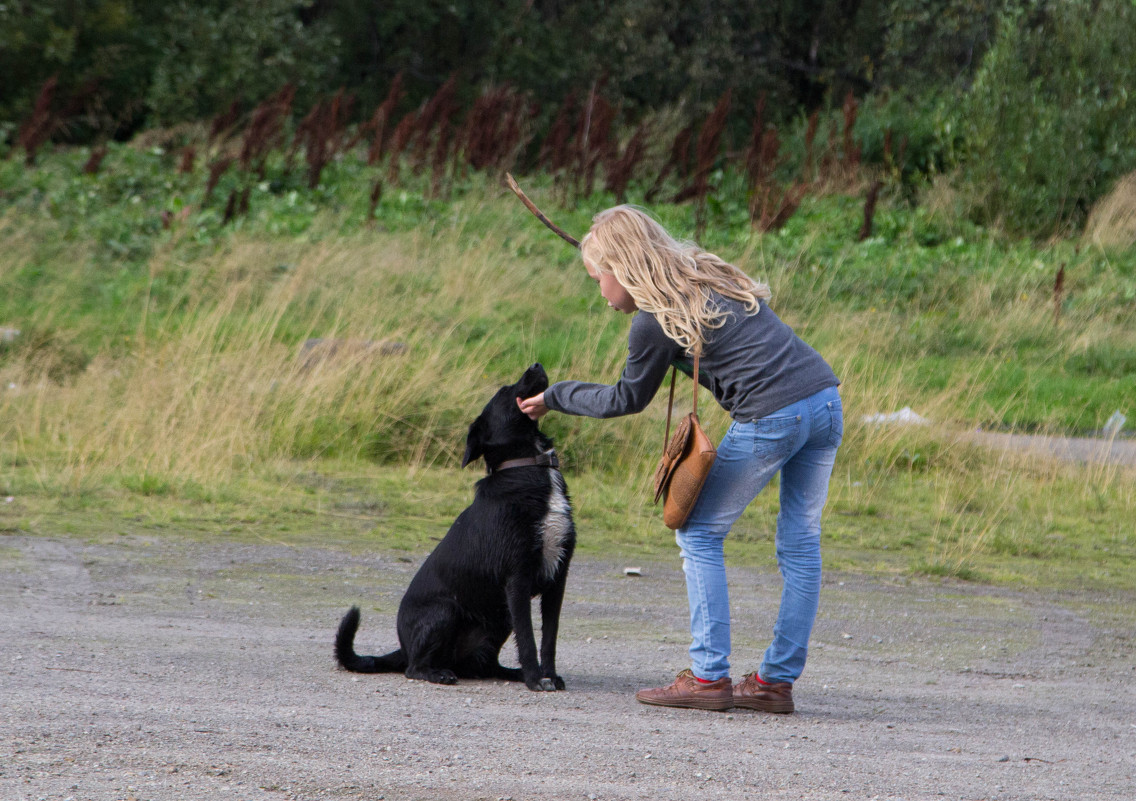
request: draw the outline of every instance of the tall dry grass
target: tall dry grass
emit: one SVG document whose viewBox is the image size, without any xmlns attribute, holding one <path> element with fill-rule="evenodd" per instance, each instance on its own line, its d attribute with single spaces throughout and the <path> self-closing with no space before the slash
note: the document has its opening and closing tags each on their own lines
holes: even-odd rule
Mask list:
<svg viewBox="0 0 1136 801">
<path fill-rule="evenodd" d="M 1112 191 L 1094 205 L 1086 224 L 1083 234 L 1083 241 L 1105 248 L 1129 248 L 1136 244 L 1136 173 L 1131 173 L 1119 179 Z"/>
<path fill-rule="evenodd" d="M 516 267 L 477 247 L 460 254 L 449 248 L 426 250 L 422 239 L 373 237 L 360 242 L 285 245 L 246 240 L 198 265 L 181 304 L 188 311 L 164 320 L 155 320 L 125 356 L 99 355 L 87 369 L 62 385 L 49 381 L 35 355 L 7 368 L 4 380 L 13 388 L 0 395 L 3 437 L 29 458 L 45 460 L 45 472 L 72 486 L 103 473 L 149 471 L 201 481 L 221 480 L 248 465 L 275 457 L 336 451 L 357 456 L 373 433 L 386 430 L 395 454 L 421 463 L 452 456 L 460 445 L 439 433 L 439 420 L 465 414 L 479 402 L 490 379 L 485 366 L 494 348 L 492 337 L 470 346 L 460 335 L 464 322 L 488 312 L 493 303 L 520 303 L 527 282 L 510 272 Z M 405 349 L 343 348 L 333 357 L 307 363 L 297 345 L 307 337 L 397 343 Z M 155 264 L 158 273 L 170 265 Z"/>
<path fill-rule="evenodd" d="M 1136 469 L 1098 458 L 1083 464 L 1067 462 L 1037 450 L 988 448 L 977 436 L 972 410 L 983 408 L 986 384 L 1014 359 L 1017 342 L 1050 342 L 1066 358 L 1101 342 L 1118 341 L 1118 319 L 1092 313 L 1090 305 L 1069 312 L 1056 331 L 1046 287 L 1052 276 L 1024 270 L 1015 276 L 991 269 L 991 278 L 966 287 L 961 298 L 940 300 L 941 317 L 957 329 L 982 331 L 983 348 L 947 374 L 921 376 L 918 368 L 928 355 L 928 343 L 897 356 L 896 339 L 902 339 L 912 319 L 902 307 L 836 312 L 825 301 L 834 271 L 812 273 L 803 260 L 774 262 L 766 258 L 757 242 L 739 258 L 750 272 L 767 276 L 784 318 L 809 341 L 823 343 L 822 351 L 840 377 L 845 419 L 845 438 L 830 487 L 830 507 L 841 514 L 871 519 L 889 518 L 878 527 L 893 532 L 911 518 L 914 537 L 927 537 L 931 554 L 923 563 L 923 570 L 965 577 L 977 554 L 1046 554 L 1040 543 L 1057 520 L 1078 514 L 1077 510 L 1136 509 Z M 910 406 L 927 424 L 878 424 L 867 418 L 896 411 Z M 1007 408 L 986 408 L 984 418 L 1005 419 Z M 1062 436 L 1063 432 L 1041 429 L 1033 434 Z M 873 545 L 872 535 L 863 535 L 861 545 Z M 923 514 L 910 514 L 922 504 Z"/>
<path fill-rule="evenodd" d="M 238 236 L 223 250 L 187 266 L 165 251 L 149 265 L 156 282 L 167 271 L 192 270 L 181 296 L 160 307 L 134 310 L 141 323 L 128 348 L 105 348 L 85 370 L 62 382 L 49 378 L 50 366 L 33 353 L 5 364 L 0 395 L 0 466 L 25 465 L 45 490 L 74 491 L 128 481 L 130 486 L 226 485 L 246 472 L 288 460 L 335 458 L 386 461 L 418 467 L 459 463 L 467 425 L 498 385 L 512 381 L 532 360 L 544 360 L 552 377 L 614 382 L 625 360 L 627 319 L 606 309 L 577 263 L 552 262 L 533 243 L 540 230 L 504 241 L 467 229 L 460 213 L 444 223 L 445 233 L 362 233 L 348 237 L 286 242 Z M 966 413 L 1012 342 L 1052 322 L 1035 292 L 977 283 L 963 301 L 961 324 L 994 326 L 978 368 L 930 385 L 898 363 L 893 340 L 906 321 L 902 309 L 838 310 L 824 300 L 831 273 L 807 273 L 803 260 L 773 260 L 755 237 L 734 260 L 772 284 L 779 311 L 807 340 L 818 344 L 841 378 L 847 428 L 829 500 L 833 510 L 869 519 L 898 518 L 880 526 L 892 530 L 904 525 L 897 493 L 915 475 L 929 511 L 913 523 L 932 542 L 933 563 L 957 575 L 978 551 L 1028 546 L 1032 534 L 1020 521 L 1058 516 L 1057 499 L 1136 505 L 1130 470 L 1101 465 L 1085 470 L 1024 454 L 986 452 L 966 438 Z M 583 514 L 609 515 L 606 526 L 636 525 L 652 518 L 646 489 L 661 442 L 666 399 L 662 392 L 645 414 L 610 422 L 551 414 L 543 425 L 556 439 L 569 469 L 603 474 L 603 495 L 580 503 Z M 314 337 L 352 342 L 397 343 L 404 348 L 343 347 L 331 358 L 311 361 L 301 353 L 301 342 Z M 935 423 L 924 427 L 866 424 L 863 416 L 910 406 Z M 730 421 L 708 402 L 699 408 L 710 433 L 720 438 Z M 1112 322 L 1086 319 L 1069 326 L 1071 343 Z M 682 411 L 689 399 L 690 382 L 681 379 L 676 397 Z"/>
<path fill-rule="evenodd" d="M 238 237 L 228 248 L 192 265 L 192 275 L 182 295 L 169 304 L 177 313 L 137 310 L 142 323 L 126 349 L 106 347 L 83 371 L 61 383 L 50 379 L 49 355 L 28 352 L 23 360 L 9 360 L 0 377 L 10 389 L 0 393 L 0 438 L 10 450 L 9 460 L 33 465 L 44 486 L 76 489 L 125 476 L 157 476 L 168 482 L 224 483 L 244 469 L 276 460 L 328 456 L 405 462 L 413 466 L 456 463 L 463 453 L 465 428 L 498 385 L 511 381 L 548 346 L 545 324 L 564 325 L 547 300 L 581 294 L 587 276 L 531 259 L 508 257 L 496 241 L 468 235 L 457 221 L 448 236 L 363 234 L 346 240 L 286 243 Z M 615 430 L 594 428 L 582 432 L 580 420 L 561 420 L 558 433 L 575 440 L 566 450 L 579 466 L 596 465 L 633 474 L 640 440 L 655 439 L 657 412 Z M 567 328 L 554 376 L 612 380 L 620 370 L 626 344 L 608 345 L 603 333 L 621 322 L 610 315 L 589 315 Z M 300 344 L 311 337 L 344 343 L 333 355 L 303 352 Z M 152 277 L 183 268 L 164 253 L 151 264 Z"/>
</svg>

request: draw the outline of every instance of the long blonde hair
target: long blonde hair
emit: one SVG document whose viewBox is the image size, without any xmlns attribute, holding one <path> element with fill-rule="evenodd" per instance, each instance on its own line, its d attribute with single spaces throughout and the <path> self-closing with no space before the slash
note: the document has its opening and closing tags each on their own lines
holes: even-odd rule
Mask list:
<svg viewBox="0 0 1136 801">
<path fill-rule="evenodd" d="M 750 314 L 759 312 L 759 300 L 772 297 L 768 285 L 754 280 L 735 266 L 689 242 L 677 241 L 656 221 L 641 209 L 628 205 L 620 205 L 601 212 L 593 218 L 593 225 L 581 242 L 580 249 L 585 263 L 598 273 L 611 273 L 634 299 L 639 309 L 655 316 L 666 335 L 691 353 L 700 352 L 710 329 L 721 328 L 728 316 L 711 301 L 711 292 L 742 302 Z"/>
</svg>

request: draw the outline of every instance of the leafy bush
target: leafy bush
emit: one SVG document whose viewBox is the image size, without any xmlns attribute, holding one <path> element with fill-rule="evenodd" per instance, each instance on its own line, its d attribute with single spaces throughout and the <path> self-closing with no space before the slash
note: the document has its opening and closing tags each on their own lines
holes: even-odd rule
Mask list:
<svg viewBox="0 0 1136 801">
<path fill-rule="evenodd" d="M 887 21 L 885 45 L 878 68 L 881 84 L 932 93 L 966 82 L 992 42 L 1000 13 L 1009 6 L 1021 6 L 1022 0 L 988 0 L 982 3 L 971 0 L 891 0 L 885 13 Z"/>
<path fill-rule="evenodd" d="M 179 2 L 168 7 L 168 21 L 161 33 L 160 50 L 146 102 L 155 123 L 165 125 L 172 122 L 210 117 L 238 98 L 250 106 L 278 91 L 287 82 L 297 87 L 297 102 L 304 108 L 325 88 L 326 79 L 335 72 L 337 47 L 335 40 L 323 26 L 305 28 L 299 19 L 296 0 L 260 0 L 256 2 L 225 4 Z"/>
<path fill-rule="evenodd" d="M 143 118 L 140 99 L 145 93 L 154 56 L 152 33 L 164 15 L 163 4 L 124 0 L 75 2 L 71 0 L 37 0 L 33 2 L 0 2 L 0 95 L 0 138 L 15 141 L 15 133 L 29 113 L 45 81 L 55 75 L 59 83 L 54 110 L 66 118 L 53 132 L 57 138 L 72 141 L 90 140 L 93 132 L 116 135 L 133 130 Z"/>
<path fill-rule="evenodd" d="M 957 129 L 952 124 L 951 108 L 956 101 L 954 93 L 938 94 L 929 92 L 914 97 L 899 93 L 886 93 L 869 98 L 862 104 L 855 128 L 855 135 L 861 146 L 863 162 L 870 164 L 883 164 L 893 169 L 907 182 L 947 171 L 955 165 L 959 141 Z M 891 132 L 890 153 L 886 153 L 886 138 Z"/>
<path fill-rule="evenodd" d="M 1004 14 L 996 42 L 981 65 L 972 91 L 959 106 L 959 121 L 965 130 L 968 147 L 965 181 L 981 221 L 998 220 L 1012 231 L 1044 236 L 1083 223 L 1091 204 L 1110 189 L 1114 179 L 1136 167 L 1136 106 L 1129 101 L 1130 87 L 1136 86 L 1136 7 L 1128 0 L 1065 0 L 1038 4 L 1027 11 L 1016 10 Z"/>
</svg>

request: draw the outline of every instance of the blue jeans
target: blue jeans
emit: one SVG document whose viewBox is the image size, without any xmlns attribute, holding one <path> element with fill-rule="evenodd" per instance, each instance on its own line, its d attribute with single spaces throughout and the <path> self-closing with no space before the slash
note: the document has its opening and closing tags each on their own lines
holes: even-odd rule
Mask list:
<svg viewBox="0 0 1136 801">
<path fill-rule="evenodd" d="M 710 681 L 730 675 L 730 615 L 723 546 L 732 525 L 779 470 L 781 477 L 775 548 L 783 585 L 780 607 L 771 642 L 758 669 L 762 679 L 771 682 L 794 682 L 803 671 L 810 636 L 818 608 L 821 578 L 820 523 L 836 454 L 844 433 L 840 395 L 834 386 L 752 422 L 733 422 L 718 448 L 717 457 L 688 521 L 676 534 L 685 572 L 691 617 L 691 658 L 694 675 Z"/>
</svg>

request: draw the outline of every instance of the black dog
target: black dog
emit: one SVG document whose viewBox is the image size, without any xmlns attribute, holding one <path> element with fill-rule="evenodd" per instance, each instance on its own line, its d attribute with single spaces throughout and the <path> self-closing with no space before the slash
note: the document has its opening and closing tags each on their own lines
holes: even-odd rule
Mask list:
<svg viewBox="0 0 1136 801">
<path fill-rule="evenodd" d="M 551 440 L 540 432 L 538 425 L 519 410 L 516 399 L 534 396 L 549 387 L 544 367 L 534 363 L 515 384 L 501 388 L 470 427 L 462 467 L 483 456 L 489 475 L 477 483 L 474 502 L 463 511 L 413 578 L 399 606 L 396 623 L 400 648 L 383 656 L 358 656 L 353 644 L 361 615 L 355 606 L 341 620 L 335 643 L 335 656 L 341 667 L 354 672 L 405 672 L 406 677 L 450 685 L 460 678 L 497 678 L 524 682 L 530 690 L 562 690 L 566 686 L 555 670 L 556 639 L 567 574 L 576 539 L 570 504 Z M 520 669 L 500 666 L 499 652 L 511 632 L 515 632 Z M 531 598 L 541 595 L 542 641 L 538 663 L 531 613 Z"/>
</svg>

